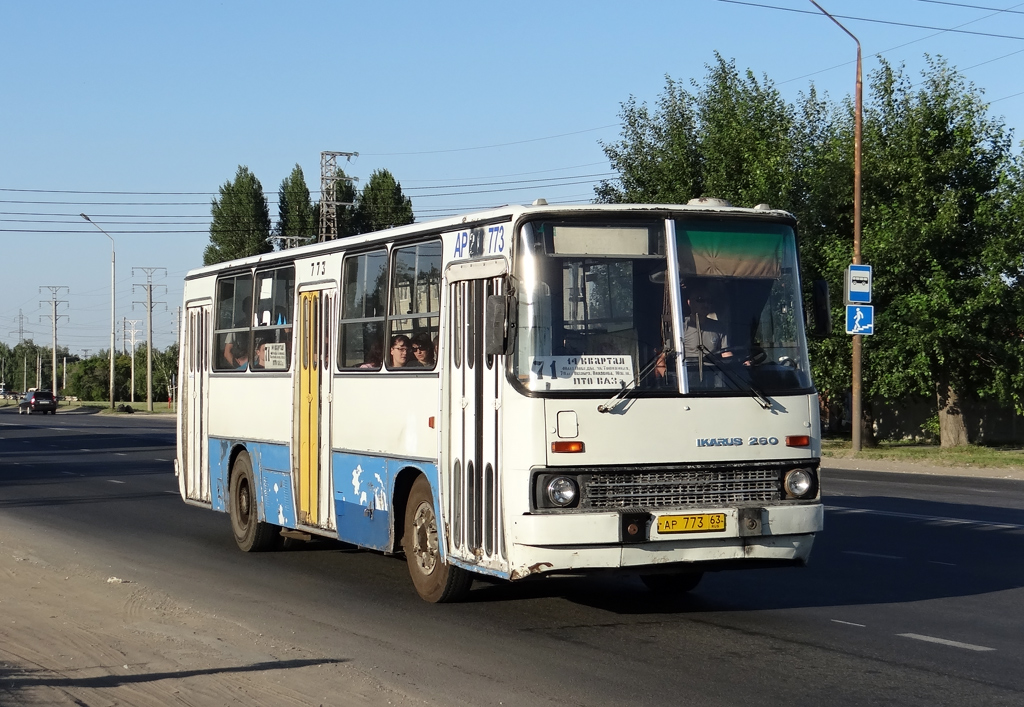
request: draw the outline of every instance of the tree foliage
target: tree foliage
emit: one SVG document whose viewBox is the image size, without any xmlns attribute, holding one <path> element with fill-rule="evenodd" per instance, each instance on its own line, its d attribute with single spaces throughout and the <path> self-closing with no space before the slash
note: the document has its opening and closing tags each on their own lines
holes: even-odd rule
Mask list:
<svg viewBox="0 0 1024 707">
<path fill-rule="evenodd" d="M 220 187 L 220 198 L 213 199 L 211 205 L 212 222 L 210 228 L 210 243 L 204 251 L 204 264 L 208 265 L 233 259 L 271 252 L 269 207 L 260 182 L 245 166 L 239 166 L 234 180 L 227 182 Z"/>
<path fill-rule="evenodd" d="M 315 242 L 318 234 L 318 215 L 310 198 L 310 193 L 300 166 L 296 164 L 289 176 L 282 181 L 279 190 L 279 208 L 278 219 L 274 229 L 274 233 L 280 248 L 288 248 Z"/>
<path fill-rule="evenodd" d="M 400 184 L 388 170 L 380 169 L 373 172 L 358 198 L 355 211 L 355 225 L 359 233 L 364 233 L 381 230 L 395 226 L 409 224 L 415 221 L 410 199 L 403 194 Z"/>
<path fill-rule="evenodd" d="M 694 197 L 713 196 L 751 207 L 762 202 L 785 208 L 791 203 L 794 180 L 792 141 L 795 117 L 793 108 L 787 104 L 769 79 L 758 80 L 750 70 L 742 77 L 733 63 L 716 54 L 716 63 L 710 64 L 704 84 L 691 82 L 696 91 L 691 93 L 669 76 L 654 112 L 631 97 L 621 108 L 623 131 L 619 142 L 602 146 L 618 176 L 615 180 L 601 182 L 596 190 L 598 202 L 685 203 Z"/>
<path fill-rule="evenodd" d="M 863 258 L 874 267 L 875 336 L 865 338 L 864 390 L 868 404 L 872 396 L 895 401 L 914 395 L 931 397 L 940 413 L 943 444 L 959 444 L 967 441 L 958 401 L 967 396 L 989 397 L 1024 408 L 1024 178 L 1024 167 L 1003 124 L 990 117 L 978 90 L 942 61 L 930 59 L 920 84 L 915 90 L 903 72 L 884 63 L 871 78 L 863 138 Z M 841 317 L 843 272 L 852 259 L 853 179 L 853 108 L 849 98 L 836 105 L 811 88 L 793 107 L 783 101 L 768 78 L 759 80 L 716 55 L 703 82 L 688 92 L 669 77 L 653 111 L 631 97 L 623 104 L 621 140 L 603 147 L 618 177 L 595 188 L 598 202 L 684 203 L 695 196 L 719 196 L 744 207 L 763 202 L 795 212 L 801 228 L 801 257 L 806 279 L 828 279 L 833 293 L 833 317 Z M 826 399 L 843 400 L 850 382 L 851 338 L 841 331 L 811 346 L 816 385 Z"/>
</svg>

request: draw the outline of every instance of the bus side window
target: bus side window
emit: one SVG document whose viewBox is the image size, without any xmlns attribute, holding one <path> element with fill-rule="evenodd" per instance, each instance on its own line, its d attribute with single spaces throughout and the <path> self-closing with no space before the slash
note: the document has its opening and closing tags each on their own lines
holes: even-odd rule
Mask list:
<svg viewBox="0 0 1024 707">
<path fill-rule="evenodd" d="M 388 321 L 388 341 L 404 335 L 408 340 L 408 353 L 402 368 L 419 369 L 432 369 L 436 367 L 440 309 L 440 291 L 442 252 L 440 241 L 432 241 L 395 249 L 391 283 L 391 297 Z M 392 369 L 399 367 L 394 361 L 389 360 L 388 367 Z"/>
<path fill-rule="evenodd" d="M 259 370 L 287 370 L 290 366 L 293 328 L 292 323 L 293 301 L 295 286 L 295 269 L 292 265 L 271 270 L 258 272 L 256 276 L 256 298 L 253 354 L 250 359 L 252 368 Z"/>
<path fill-rule="evenodd" d="M 253 277 L 251 271 L 246 273 L 224 276 L 218 281 L 216 306 L 217 320 L 214 335 L 214 370 L 222 371 L 245 370 L 248 365 L 253 306 Z"/>
<path fill-rule="evenodd" d="M 384 248 L 367 253 L 348 256 L 344 259 L 342 269 L 342 299 L 340 307 L 338 365 L 340 369 L 371 370 L 380 370 L 384 356 L 384 334 L 387 270 L 387 253 Z"/>
</svg>

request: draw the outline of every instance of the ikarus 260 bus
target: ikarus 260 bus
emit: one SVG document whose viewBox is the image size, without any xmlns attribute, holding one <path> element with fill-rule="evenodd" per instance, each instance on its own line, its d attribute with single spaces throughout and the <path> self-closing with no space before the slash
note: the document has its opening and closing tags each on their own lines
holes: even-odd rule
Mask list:
<svg viewBox="0 0 1024 707">
<path fill-rule="evenodd" d="M 229 514 L 236 543 L 246 552 L 276 548 L 281 537 L 325 536 L 386 553 L 405 553 L 415 589 L 428 602 L 463 598 L 477 574 L 509 580 L 613 570 L 638 574 L 653 591 L 683 592 L 695 588 L 704 571 L 804 564 L 823 521 L 819 484 L 820 433 L 817 397 L 810 375 L 794 216 L 762 205 L 751 209 L 705 199 L 682 205 L 511 206 L 223 263 L 189 272 L 185 284 L 177 472 L 184 501 Z M 819 328 L 828 327 L 826 298 L 815 299 Z"/>
</svg>

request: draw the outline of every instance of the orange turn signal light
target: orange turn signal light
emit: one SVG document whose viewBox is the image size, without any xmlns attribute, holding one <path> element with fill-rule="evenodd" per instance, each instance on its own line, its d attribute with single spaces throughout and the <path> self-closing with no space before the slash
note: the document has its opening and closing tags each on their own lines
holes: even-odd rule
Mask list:
<svg viewBox="0 0 1024 707">
<path fill-rule="evenodd" d="M 584 450 L 584 444 L 580 441 L 557 441 L 551 443 L 551 449 L 552 453 L 582 453 Z"/>
<path fill-rule="evenodd" d="M 786 437 L 786 446 L 791 447 L 810 447 L 810 437 L 806 435 L 793 435 Z"/>
</svg>

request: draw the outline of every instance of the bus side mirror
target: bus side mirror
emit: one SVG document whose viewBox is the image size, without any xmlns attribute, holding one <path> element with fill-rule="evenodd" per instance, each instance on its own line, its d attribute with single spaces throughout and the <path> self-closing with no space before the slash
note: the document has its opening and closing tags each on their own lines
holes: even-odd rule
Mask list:
<svg viewBox="0 0 1024 707">
<path fill-rule="evenodd" d="M 515 339 L 514 324 L 514 313 L 517 307 L 515 298 L 502 295 L 491 295 L 486 298 L 485 304 L 484 341 L 484 355 L 505 355 L 510 353 Z"/>
<path fill-rule="evenodd" d="M 826 280 L 814 280 L 812 294 L 812 303 L 813 325 L 812 334 L 817 337 L 825 337 L 831 334 L 832 328 L 829 287 Z"/>
</svg>

